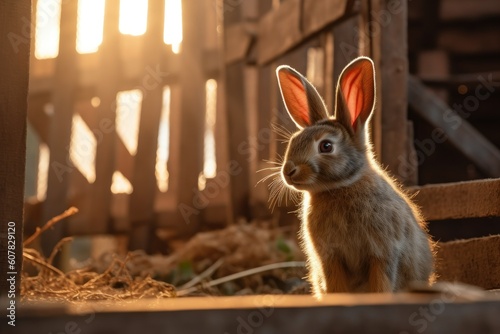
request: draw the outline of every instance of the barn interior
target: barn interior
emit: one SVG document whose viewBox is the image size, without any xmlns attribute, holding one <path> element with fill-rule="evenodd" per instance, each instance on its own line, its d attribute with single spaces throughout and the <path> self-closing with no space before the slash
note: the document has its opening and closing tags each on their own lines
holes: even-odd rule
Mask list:
<svg viewBox="0 0 500 334">
<path fill-rule="evenodd" d="M 480 330 L 499 331 L 500 243 L 500 3 L 496 0 L 117 0 L 19 0 L 14 4 L 0 3 L 0 74 L 0 150 L 5 161 L 0 168 L 0 212 L 3 239 L 14 225 L 17 309 L 17 326 L 0 325 L 15 333 L 77 329 L 93 332 L 135 333 L 140 330 L 182 330 L 189 334 L 210 328 L 222 332 L 275 332 L 347 330 L 441 333 L 444 328 L 462 334 Z M 297 130 L 282 101 L 274 70 L 284 63 L 304 74 L 323 97 L 328 110 L 334 110 L 336 85 L 343 68 L 358 56 L 369 56 L 375 64 L 377 95 L 370 136 L 377 161 L 399 182 L 421 209 L 431 236 L 438 244 L 436 269 L 439 277 L 436 287 L 395 294 L 332 294 L 318 302 L 311 297 L 303 255 L 297 235 L 300 225 L 297 196 L 281 191 L 273 174 L 284 158 L 287 137 Z M 9 263 L 2 260 L 2 302 L 7 301 Z M 8 259 L 8 243 L 1 242 L 0 253 Z"/>
</svg>

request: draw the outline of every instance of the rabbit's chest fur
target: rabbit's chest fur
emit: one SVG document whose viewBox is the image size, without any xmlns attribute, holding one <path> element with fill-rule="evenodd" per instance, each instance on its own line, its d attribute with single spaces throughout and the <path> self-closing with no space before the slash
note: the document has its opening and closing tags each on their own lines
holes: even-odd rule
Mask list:
<svg viewBox="0 0 500 334">
<path fill-rule="evenodd" d="M 369 177 L 351 186 L 305 196 L 303 206 L 303 217 L 302 236 L 306 251 L 312 261 L 320 262 L 322 266 L 328 265 L 328 261 L 334 257 L 340 259 L 353 279 L 353 285 L 360 284 L 366 279 L 370 257 L 385 259 L 389 257 L 401 257 L 412 242 L 406 239 L 411 238 L 412 228 L 418 227 L 411 209 L 405 199 L 399 196 L 390 184 L 380 177 Z M 319 265 L 310 262 L 310 266 Z M 396 273 L 392 272 L 394 280 Z"/>
</svg>

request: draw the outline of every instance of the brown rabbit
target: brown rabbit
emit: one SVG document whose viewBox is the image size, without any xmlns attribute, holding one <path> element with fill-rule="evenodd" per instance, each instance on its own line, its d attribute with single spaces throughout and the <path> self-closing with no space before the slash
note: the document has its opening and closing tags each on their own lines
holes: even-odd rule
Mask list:
<svg viewBox="0 0 500 334">
<path fill-rule="evenodd" d="M 417 208 L 394 181 L 382 169 L 374 159 L 370 142 L 368 125 L 375 103 L 375 76 L 373 63 L 369 58 L 361 57 L 351 62 L 342 72 L 337 85 L 335 118 L 329 117 L 324 102 L 314 87 L 298 72 L 287 66 L 278 66 L 277 75 L 283 99 L 289 114 L 300 130 L 291 136 L 281 170 L 281 176 L 288 187 L 303 193 L 301 215 L 301 239 L 308 261 L 309 277 L 315 295 L 320 298 L 323 293 L 340 292 L 391 292 L 407 288 L 411 281 L 421 281 L 431 283 L 433 275 L 433 244 L 426 232 L 426 226 Z"/>
</svg>

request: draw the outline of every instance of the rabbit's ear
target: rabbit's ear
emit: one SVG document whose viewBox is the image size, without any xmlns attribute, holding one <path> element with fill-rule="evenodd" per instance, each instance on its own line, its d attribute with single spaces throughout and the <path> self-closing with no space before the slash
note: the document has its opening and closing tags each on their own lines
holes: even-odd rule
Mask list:
<svg viewBox="0 0 500 334">
<path fill-rule="evenodd" d="M 339 82 L 337 86 L 336 119 L 345 126 L 350 127 L 356 132 L 365 125 L 374 108 L 375 102 L 375 75 L 373 62 L 368 57 L 359 57 L 346 66 L 339 78 Z"/>
<path fill-rule="evenodd" d="M 289 114 L 299 128 L 307 127 L 323 119 L 327 118 L 327 114 L 325 104 L 315 88 L 308 80 L 297 71 L 286 65 L 278 66 L 276 71 L 280 89 L 284 103 Z"/>
</svg>

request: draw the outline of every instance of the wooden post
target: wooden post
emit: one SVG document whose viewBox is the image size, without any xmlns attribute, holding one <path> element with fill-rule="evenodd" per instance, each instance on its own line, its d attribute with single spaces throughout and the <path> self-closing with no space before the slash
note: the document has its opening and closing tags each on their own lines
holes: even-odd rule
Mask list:
<svg viewBox="0 0 500 334">
<path fill-rule="evenodd" d="M 381 83 L 378 87 L 380 93 L 378 103 L 378 109 L 381 113 L 381 128 L 382 132 L 381 155 L 382 164 L 387 167 L 401 182 L 406 183 L 408 178 L 400 172 L 400 166 L 408 160 L 407 143 L 408 138 L 407 115 L 408 104 L 407 99 L 408 66 L 407 51 L 407 1 L 399 1 L 395 3 L 391 0 L 377 0 L 372 2 L 372 7 L 370 11 L 370 19 L 364 33 L 368 32 L 373 40 L 372 46 L 376 65 L 377 75 Z"/>
<path fill-rule="evenodd" d="M 192 235 L 198 231 L 201 220 L 202 211 L 208 204 L 209 199 L 205 198 L 202 199 L 198 190 L 198 178 L 203 169 L 205 116 L 205 85 L 206 77 L 204 71 L 204 35 L 206 2 L 183 1 L 183 39 L 180 57 L 180 82 L 181 86 L 180 107 L 180 114 L 178 118 L 180 125 L 180 143 L 177 147 L 179 151 L 179 172 L 178 177 L 180 181 L 178 192 L 176 209 L 177 223 L 183 225 L 178 228 L 185 234 Z"/>
<path fill-rule="evenodd" d="M 133 191 L 130 198 L 130 211 L 131 231 L 129 249 L 149 249 L 155 221 L 154 206 L 157 189 L 155 170 L 159 126 L 162 110 L 163 88 L 163 76 L 167 76 L 162 72 L 162 56 L 165 49 L 163 41 L 164 7 L 164 1 L 151 1 L 148 7 L 148 29 L 145 36 L 146 42 L 144 49 L 144 61 L 145 73 L 141 83 L 143 98 L 142 102 L 137 151 L 134 161 L 134 172 L 132 181 Z"/>
<path fill-rule="evenodd" d="M 106 2 L 103 41 L 99 51 L 100 67 L 97 88 L 97 94 L 100 99 L 100 104 L 97 111 L 97 120 L 96 124 L 99 130 L 99 137 L 96 138 L 97 142 L 95 162 L 96 179 L 91 189 L 89 220 L 88 224 L 92 226 L 92 233 L 106 233 L 109 229 L 110 212 L 112 195 L 111 191 L 112 177 L 116 167 L 116 145 L 117 141 L 115 127 L 117 85 L 120 81 L 121 65 L 118 53 L 120 36 L 118 28 L 119 14 L 119 0 L 110 0 Z"/>
<path fill-rule="evenodd" d="M 244 60 L 239 60 L 226 66 L 224 70 L 224 80 L 226 96 L 226 119 L 227 123 L 229 162 L 235 167 L 232 168 L 230 186 L 230 203 L 232 215 L 231 219 L 233 223 L 240 217 L 249 218 L 249 201 L 250 197 L 249 184 L 249 170 L 248 155 L 250 150 L 248 143 L 247 111 L 245 103 L 245 81 L 244 71 L 245 65 Z M 241 21 L 241 8 L 237 7 L 230 11 L 224 11 L 224 30 L 237 22 Z M 224 44 L 225 50 L 232 46 Z"/>
<path fill-rule="evenodd" d="M 24 183 L 26 140 L 27 98 L 28 88 L 30 43 L 31 0 L 19 0 L 14 2 L 0 2 L 0 66 L 0 131 L 0 149 L 2 160 L 0 168 L 0 295 L 7 298 L 9 305 L 1 305 L 2 326 L 12 319 L 5 316 L 8 307 L 19 295 L 19 286 L 21 277 L 22 263 Z M 15 287 L 15 296 L 10 295 L 13 283 Z"/>
<path fill-rule="evenodd" d="M 69 150 L 75 94 L 78 73 L 77 68 L 77 58 L 76 43 L 77 29 L 76 25 L 78 4 L 77 0 L 62 1 L 61 9 L 59 53 L 56 60 L 55 79 L 53 100 L 54 112 L 50 126 L 48 143 L 50 154 L 47 193 L 46 199 L 44 204 L 42 224 L 67 209 L 67 195 L 70 177 L 71 173 L 75 172 L 76 167 L 71 162 L 69 156 Z M 50 232 L 44 234 L 42 238 L 42 249 L 45 255 L 49 255 L 56 243 L 65 235 L 65 223 L 55 225 Z"/>
</svg>

